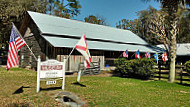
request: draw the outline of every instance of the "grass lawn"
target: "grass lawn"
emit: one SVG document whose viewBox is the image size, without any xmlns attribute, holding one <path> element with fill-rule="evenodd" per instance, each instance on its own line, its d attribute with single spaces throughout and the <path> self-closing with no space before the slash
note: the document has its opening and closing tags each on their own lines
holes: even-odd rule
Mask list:
<svg viewBox="0 0 190 107">
<path fill-rule="evenodd" d="M 71 84 L 76 81 L 76 77 L 66 77 L 66 83 L 65 90 L 73 93 L 81 98 L 81 100 L 85 101 L 87 106 L 119 106 L 117 107 L 126 106 L 144 106 L 173 107 L 177 107 L 181 106 L 188 107 L 190 104 L 190 87 L 176 84 L 171 84 L 164 81 L 143 81 L 135 79 L 124 78 L 116 77 L 84 76 L 81 79 L 81 83 L 87 87 L 82 87 L 77 85 Z M 46 85 L 45 82 L 41 82 L 41 86 L 44 90 L 40 91 L 40 93 L 36 94 L 36 71 L 32 71 L 20 69 L 16 68 L 9 71 L 5 71 L 5 68 L 0 68 L 0 106 L 11 106 L 19 104 L 21 105 L 23 104 L 27 105 L 28 104 L 34 106 L 45 106 L 45 107 L 49 106 L 51 107 L 60 106 L 59 102 L 56 102 L 53 96 L 62 90 L 58 88 L 50 89 L 52 87 L 57 87 L 61 86 L 61 81 L 57 81 L 57 85 Z M 17 94 L 13 94 L 16 90 L 20 88 L 21 86 L 25 87 L 21 92 Z"/>
</svg>

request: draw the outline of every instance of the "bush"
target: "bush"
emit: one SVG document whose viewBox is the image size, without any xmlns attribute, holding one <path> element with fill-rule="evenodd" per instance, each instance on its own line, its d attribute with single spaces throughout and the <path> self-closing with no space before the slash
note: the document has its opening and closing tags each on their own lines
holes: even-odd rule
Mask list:
<svg viewBox="0 0 190 107">
<path fill-rule="evenodd" d="M 186 67 L 187 70 L 186 70 L 189 75 L 190 75 L 190 60 L 185 63 Z"/>
<path fill-rule="evenodd" d="M 154 59 L 150 59 L 146 58 L 138 59 L 128 60 L 124 58 L 119 58 L 114 61 L 116 68 L 116 72 L 120 73 L 122 75 L 120 76 L 128 77 L 137 78 L 145 80 L 149 79 L 154 76 L 155 69 L 153 68 L 156 64 Z"/>
</svg>

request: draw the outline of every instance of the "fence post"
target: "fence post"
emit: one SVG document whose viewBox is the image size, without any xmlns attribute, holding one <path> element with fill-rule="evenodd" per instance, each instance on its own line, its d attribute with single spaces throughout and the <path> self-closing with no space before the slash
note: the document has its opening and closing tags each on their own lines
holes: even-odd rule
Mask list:
<svg viewBox="0 0 190 107">
<path fill-rule="evenodd" d="M 158 62 L 159 74 L 159 80 L 161 80 L 161 64 L 159 60 Z"/>
<path fill-rule="evenodd" d="M 180 78 L 180 84 L 182 84 L 183 80 L 183 72 L 182 63 L 180 63 L 181 67 Z"/>
<path fill-rule="evenodd" d="M 100 73 L 101 68 L 100 65 L 100 57 L 98 62 L 99 70 L 98 72 Z"/>
</svg>

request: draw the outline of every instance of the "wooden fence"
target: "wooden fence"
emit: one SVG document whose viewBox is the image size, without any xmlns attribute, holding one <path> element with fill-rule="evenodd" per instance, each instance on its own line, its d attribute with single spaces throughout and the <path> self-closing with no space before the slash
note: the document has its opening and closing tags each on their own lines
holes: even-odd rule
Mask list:
<svg viewBox="0 0 190 107">
<path fill-rule="evenodd" d="M 182 65 L 176 65 L 176 74 L 175 72 L 176 76 L 175 74 L 175 80 L 179 81 L 182 85 L 183 83 L 184 82 L 189 82 L 190 84 L 190 76 L 187 72 L 186 70 L 186 66 L 185 66 L 181 64 Z M 167 64 L 163 64 L 159 63 L 158 66 L 158 68 L 156 72 L 157 75 L 153 77 L 160 79 L 158 80 L 164 79 L 168 79 L 169 77 L 169 66 Z"/>
<path fill-rule="evenodd" d="M 99 74 L 101 70 L 100 69 L 100 60 L 97 62 L 91 62 L 91 66 L 92 67 L 88 68 L 85 67 L 83 62 L 81 63 L 79 63 L 78 70 L 78 71 L 82 70 L 82 75 L 94 75 Z"/>
<path fill-rule="evenodd" d="M 84 61 L 84 57 L 81 55 L 71 55 L 67 62 L 66 63 L 66 72 L 74 72 L 78 71 L 79 65 L 79 63 L 83 63 Z M 100 66 L 100 69 L 103 70 L 104 68 L 104 56 L 92 56 L 91 61 L 94 62 L 99 62 Z M 57 60 L 59 61 L 63 61 L 63 59 L 68 57 L 68 55 L 57 55 Z"/>
</svg>

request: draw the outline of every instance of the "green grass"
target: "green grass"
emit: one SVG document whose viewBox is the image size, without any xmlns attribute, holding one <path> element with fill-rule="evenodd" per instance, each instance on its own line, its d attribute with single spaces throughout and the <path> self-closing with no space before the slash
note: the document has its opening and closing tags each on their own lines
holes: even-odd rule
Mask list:
<svg viewBox="0 0 190 107">
<path fill-rule="evenodd" d="M 83 76 L 81 79 L 81 84 L 86 85 L 86 87 L 82 87 L 77 85 L 71 84 L 76 81 L 76 77 L 66 77 L 66 83 L 65 90 L 73 93 L 80 97 L 83 101 L 87 102 L 87 106 L 109 106 L 113 107 L 130 106 L 128 107 L 141 106 L 176 107 L 182 106 L 187 107 L 190 105 L 190 87 L 181 85 L 168 83 L 165 81 L 143 81 L 136 79 L 125 78 L 115 77 L 109 77 L 87 76 Z M 25 70 L 21 69 L 12 69 L 7 72 L 4 68 L 0 68 L 0 82 L 1 80 L 0 89 L 0 106 L 14 105 L 18 104 L 22 105 L 43 106 L 51 106 L 49 107 L 62 106 L 52 97 L 57 93 L 63 90 L 60 89 L 54 90 L 43 90 L 39 92 L 41 93 L 36 94 L 36 71 Z M 56 81 L 59 82 L 55 85 L 46 85 L 45 82 L 41 82 L 41 88 L 45 88 L 56 87 L 61 86 L 61 81 Z M 14 90 L 15 91 L 22 86 L 31 88 L 24 88 L 22 93 L 18 94 L 13 94 Z"/>
</svg>

